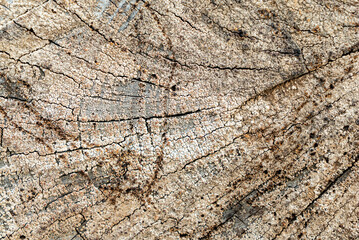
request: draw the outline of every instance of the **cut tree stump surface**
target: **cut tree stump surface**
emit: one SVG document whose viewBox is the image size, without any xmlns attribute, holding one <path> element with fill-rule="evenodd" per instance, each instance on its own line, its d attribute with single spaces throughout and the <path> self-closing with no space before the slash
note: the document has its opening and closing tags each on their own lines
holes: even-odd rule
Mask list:
<svg viewBox="0 0 359 240">
<path fill-rule="evenodd" d="M 355 0 L 302 1 L 190 0 L 1 0 L 0 5 L 0 239 L 110 239 L 359 239 L 359 2 Z"/>
</svg>

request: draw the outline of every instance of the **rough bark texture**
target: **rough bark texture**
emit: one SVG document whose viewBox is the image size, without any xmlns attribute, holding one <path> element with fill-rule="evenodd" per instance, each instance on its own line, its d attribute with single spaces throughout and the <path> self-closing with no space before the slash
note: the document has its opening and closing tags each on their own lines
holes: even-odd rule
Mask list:
<svg viewBox="0 0 359 240">
<path fill-rule="evenodd" d="M 359 2 L 355 0 L 277 0 L 267 1 L 223 0 L 110 0 L 1 0 L 0 12 L 0 239 L 359 239 L 359 193 Z"/>
</svg>

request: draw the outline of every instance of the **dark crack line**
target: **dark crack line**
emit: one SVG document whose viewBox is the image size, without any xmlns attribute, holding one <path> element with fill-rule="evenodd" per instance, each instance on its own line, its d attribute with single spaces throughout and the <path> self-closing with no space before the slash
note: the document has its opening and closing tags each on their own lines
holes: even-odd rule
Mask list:
<svg viewBox="0 0 359 240">
<path fill-rule="evenodd" d="M 289 78 L 275 85 L 260 92 L 249 98 L 242 103 L 238 106 L 229 110 L 238 110 L 245 106 L 250 102 L 255 100 L 262 96 L 265 96 L 272 92 L 276 89 L 289 83 L 290 82 L 297 80 L 301 78 L 317 71 L 325 67 L 329 64 L 334 62 L 346 56 L 348 56 L 359 51 L 359 42 L 343 51 L 344 53 L 339 57 L 333 60 L 328 60 L 328 62 L 312 70 L 310 70 Z"/>
<path fill-rule="evenodd" d="M 75 16 L 85 25 L 89 27 L 89 28 L 97 33 L 103 37 L 107 42 L 115 44 L 117 43 L 111 38 L 109 38 L 104 34 L 99 31 L 100 30 L 96 28 L 92 25 L 88 23 L 84 20 L 75 12 L 69 10 L 65 8 L 58 3 L 57 0 L 53 0 L 53 2 L 59 6 L 59 7 L 63 9 L 67 12 L 69 12 Z"/>
<path fill-rule="evenodd" d="M 15 20 L 23 16 L 37 8 L 42 6 L 46 3 L 50 1 L 48 0 L 44 0 L 46 1 L 42 2 L 39 4 L 38 5 L 26 10 L 22 13 L 14 18 L 15 19 L 10 20 L 10 22 Z M 0 4 L 0 5 L 5 6 L 1 4 Z"/>
<path fill-rule="evenodd" d="M 186 23 L 192 28 L 198 31 L 202 32 L 201 30 L 197 28 L 190 22 L 179 15 L 175 14 L 177 13 L 171 12 L 175 17 L 179 18 L 182 22 Z"/>
</svg>

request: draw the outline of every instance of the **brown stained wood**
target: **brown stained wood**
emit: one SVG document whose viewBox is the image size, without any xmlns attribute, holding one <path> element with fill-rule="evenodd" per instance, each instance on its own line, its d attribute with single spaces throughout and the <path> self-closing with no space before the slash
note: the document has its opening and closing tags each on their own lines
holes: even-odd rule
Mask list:
<svg viewBox="0 0 359 240">
<path fill-rule="evenodd" d="M 292 239 L 359 239 L 359 77 L 359 1 L 285 1 L 203 0 L 199 1 L 159 0 L 33 0 L 29 1 L 7 0 L 0 3 L 0 239 Z"/>
</svg>

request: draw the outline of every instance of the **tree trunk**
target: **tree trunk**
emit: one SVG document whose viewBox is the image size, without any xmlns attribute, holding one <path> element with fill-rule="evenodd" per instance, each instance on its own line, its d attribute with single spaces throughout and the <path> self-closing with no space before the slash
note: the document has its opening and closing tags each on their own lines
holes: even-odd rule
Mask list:
<svg viewBox="0 0 359 240">
<path fill-rule="evenodd" d="M 181 0 L 7 0 L 0 3 L 0 21 L 0 239 L 308 239 L 359 239 L 359 112 L 359 2 L 355 0 L 301 1 Z"/>
</svg>

